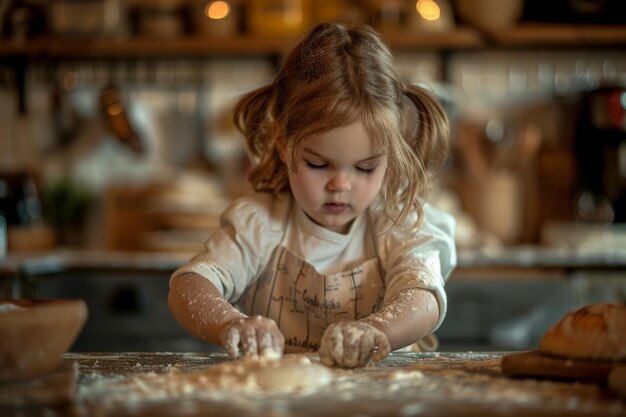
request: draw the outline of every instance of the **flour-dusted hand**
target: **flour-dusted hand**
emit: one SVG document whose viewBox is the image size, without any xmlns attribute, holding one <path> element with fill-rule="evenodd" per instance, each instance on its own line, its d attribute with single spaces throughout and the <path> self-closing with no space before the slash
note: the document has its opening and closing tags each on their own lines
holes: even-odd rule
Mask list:
<svg viewBox="0 0 626 417">
<path fill-rule="evenodd" d="M 368 364 L 370 360 L 377 362 L 383 359 L 390 353 L 391 347 L 385 334 L 375 327 L 366 323 L 354 321 L 343 321 L 334 323 L 327 327 L 323 335 L 319 351 L 320 361 L 327 366 L 332 366 L 336 365 L 348 368 L 362 367 Z"/>
<path fill-rule="evenodd" d="M 220 341 L 230 355 L 234 358 L 241 356 L 281 357 L 284 349 L 284 337 L 273 319 L 257 315 L 252 317 L 240 318 L 232 321 L 225 325 L 220 332 Z"/>
</svg>

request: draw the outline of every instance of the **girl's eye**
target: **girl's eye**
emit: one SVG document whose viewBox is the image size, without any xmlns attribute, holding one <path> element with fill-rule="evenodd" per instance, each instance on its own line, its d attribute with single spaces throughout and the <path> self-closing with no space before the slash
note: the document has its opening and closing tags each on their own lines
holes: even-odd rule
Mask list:
<svg viewBox="0 0 626 417">
<path fill-rule="evenodd" d="M 309 161 L 305 161 L 307 166 L 308 167 L 312 169 L 320 169 L 318 170 L 325 169 L 327 166 L 327 164 L 316 164 Z"/>
<path fill-rule="evenodd" d="M 373 173 L 376 168 L 376 166 L 372 167 L 366 167 L 368 168 L 362 167 L 358 167 L 357 165 L 356 169 L 360 172 L 365 174 L 369 174 Z"/>
</svg>

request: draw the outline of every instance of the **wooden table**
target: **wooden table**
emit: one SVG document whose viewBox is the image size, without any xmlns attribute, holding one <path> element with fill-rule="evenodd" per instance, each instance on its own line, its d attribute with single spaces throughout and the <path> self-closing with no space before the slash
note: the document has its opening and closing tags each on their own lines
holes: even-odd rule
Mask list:
<svg viewBox="0 0 626 417">
<path fill-rule="evenodd" d="M 0 416 L 46 415 L 67 416 L 267 416 L 277 417 L 298 416 L 515 416 L 626 416 L 626 402 L 604 387 L 593 383 L 507 378 L 500 373 L 500 360 L 505 353 L 469 353 L 394 353 L 379 364 L 359 370 L 333 370 L 334 376 L 329 385 L 307 392 L 280 393 L 276 392 L 253 393 L 239 390 L 195 390 L 187 386 L 154 389 L 154 381 L 162 381 L 168 374 L 200 370 L 230 360 L 222 353 L 67 353 L 64 358 L 64 368 L 76 377 L 73 393 L 68 403 L 56 406 L 28 404 L 20 406 L 0 407 Z M 318 357 L 310 355 L 311 362 L 316 362 Z"/>
</svg>

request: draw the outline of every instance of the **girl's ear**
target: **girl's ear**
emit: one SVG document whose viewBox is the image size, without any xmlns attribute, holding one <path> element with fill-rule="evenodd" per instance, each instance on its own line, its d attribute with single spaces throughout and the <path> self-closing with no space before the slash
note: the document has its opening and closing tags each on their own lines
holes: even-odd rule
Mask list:
<svg viewBox="0 0 626 417">
<path fill-rule="evenodd" d="M 283 163 L 283 164 L 287 165 L 286 157 L 286 153 L 284 145 L 283 147 L 278 148 L 278 151 L 280 159 Z"/>
</svg>

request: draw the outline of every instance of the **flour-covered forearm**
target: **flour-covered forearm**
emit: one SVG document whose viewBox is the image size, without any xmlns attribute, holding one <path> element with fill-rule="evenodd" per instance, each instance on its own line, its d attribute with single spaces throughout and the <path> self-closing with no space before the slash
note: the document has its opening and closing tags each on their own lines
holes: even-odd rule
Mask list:
<svg viewBox="0 0 626 417">
<path fill-rule="evenodd" d="M 224 325 L 237 319 L 245 316 L 237 310 L 226 300 L 222 296 L 219 290 L 209 281 L 203 277 L 195 274 L 189 273 L 173 277 L 170 281 L 170 288 L 168 296 L 168 305 L 173 315 L 182 326 L 193 335 L 199 338 L 215 344 L 221 344 L 219 334 Z"/>
<path fill-rule="evenodd" d="M 440 316 L 439 305 L 435 296 L 431 291 L 418 288 L 410 288 L 401 291 L 386 301 L 381 309 L 361 321 L 371 324 L 381 330 L 387 337 L 393 351 L 412 344 L 416 342 L 434 331 Z"/>
</svg>

